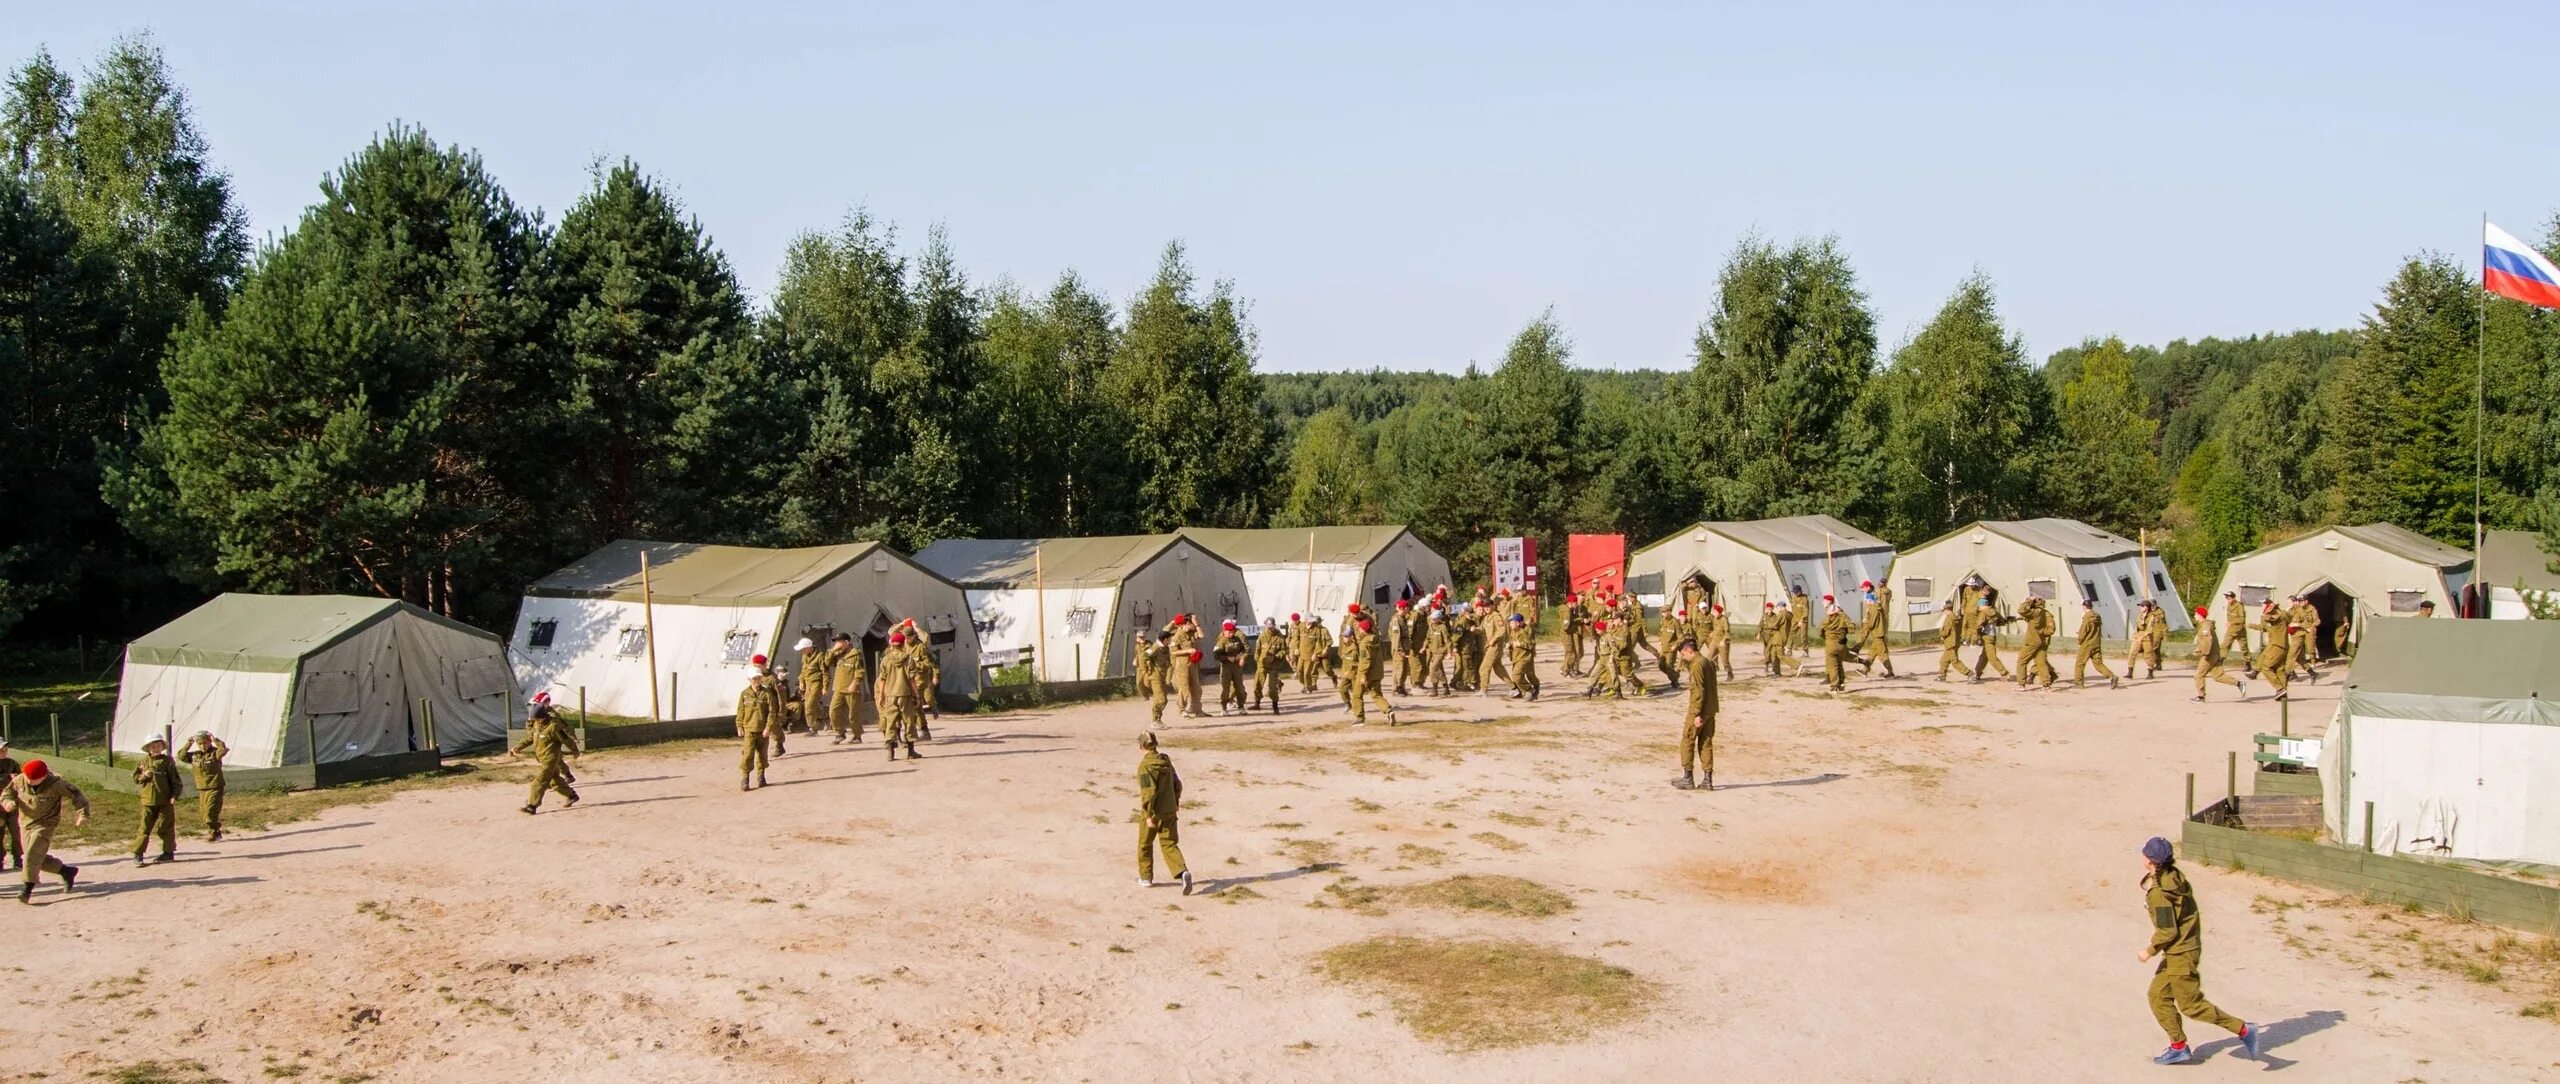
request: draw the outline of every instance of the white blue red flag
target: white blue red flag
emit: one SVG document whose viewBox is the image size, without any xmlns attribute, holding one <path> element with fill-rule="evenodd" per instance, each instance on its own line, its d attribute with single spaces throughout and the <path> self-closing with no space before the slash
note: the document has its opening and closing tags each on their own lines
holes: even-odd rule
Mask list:
<svg viewBox="0 0 2560 1084">
<path fill-rule="evenodd" d="M 2544 308 L 2560 309 L 2560 269 L 2538 251 L 2493 224 L 2484 224 L 2483 287 L 2492 294 Z"/>
</svg>

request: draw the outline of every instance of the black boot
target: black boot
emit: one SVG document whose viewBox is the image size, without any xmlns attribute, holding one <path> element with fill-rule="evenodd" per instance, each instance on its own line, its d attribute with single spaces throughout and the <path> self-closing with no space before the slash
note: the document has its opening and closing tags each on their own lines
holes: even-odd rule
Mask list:
<svg viewBox="0 0 2560 1084">
<path fill-rule="evenodd" d="M 912 743 L 910 743 L 904 748 L 908 759 L 920 759 L 920 755 Z"/>
<path fill-rule="evenodd" d="M 1713 774 L 1712 767 L 1704 771 L 1703 789 L 1711 792 L 1716 789 L 1713 780 Z"/>
<path fill-rule="evenodd" d="M 66 894 L 73 890 L 79 873 L 79 866 L 64 865 L 60 874 Z"/>
<path fill-rule="evenodd" d="M 1682 776 L 1672 784 L 1676 789 L 1685 790 L 1694 789 L 1695 784 L 1693 775 L 1687 771 Z"/>
</svg>

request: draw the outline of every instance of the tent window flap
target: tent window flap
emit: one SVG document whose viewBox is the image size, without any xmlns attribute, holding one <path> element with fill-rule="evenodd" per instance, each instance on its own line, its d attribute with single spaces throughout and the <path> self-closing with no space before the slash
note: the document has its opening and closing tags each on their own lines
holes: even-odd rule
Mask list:
<svg viewBox="0 0 2560 1084">
<path fill-rule="evenodd" d="M 2389 603 L 2390 613 L 2416 613 L 2424 599 L 2424 592 L 2412 590 L 2394 590 L 2389 592 Z"/>
<path fill-rule="evenodd" d="M 626 658 L 637 658 L 643 654 L 647 646 L 647 629 L 639 626 L 631 626 L 620 629 L 617 647 L 617 655 Z"/>
<path fill-rule="evenodd" d="M 1926 578 L 1907 578 L 1904 582 L 1904 595 L 1910 599 L 1926 599 L 1931 597 L 1934 585 L 1933 580 Z"/>
<path fill-rule="evenodd" d="M 558 624 L 557 619 L 546 619 L 533 622 L 530 628 L 528 640 L 530 647 L 536 649 L 546 649 L 552 646 L 555 638 Z"/>
<path fill-rule="evenodd" d="M 756 653 L 759 634 L 752 630 L 733 630 L 724 635 L 724 662 L 735 663 L 748 663 Z"/>
<path fill-rule="evenodd" d="M 481 656 L 458 661 L 455 671 L 455 685 L 457 693 L 466 700 L 505 694 L 508 690 L 509 678 L 505 667 L 496 656 Z"/>
<path fill-rule="evenodd" d="M 2057 592 L 2056 581 L 2049 579 L 2030 579 L 2026 585 L 2028 594 L 2032 597 L 2050 601 L 2057 599 Z"/>
<path fill-rule="evenodd" d="M 302 713 L 310 715 L 352 714 L 360 708 L 360 685 L 357 674 L 352 671 L 312 671 L 305 675 L 298 700 L 298 707 Z"/>
</svg>

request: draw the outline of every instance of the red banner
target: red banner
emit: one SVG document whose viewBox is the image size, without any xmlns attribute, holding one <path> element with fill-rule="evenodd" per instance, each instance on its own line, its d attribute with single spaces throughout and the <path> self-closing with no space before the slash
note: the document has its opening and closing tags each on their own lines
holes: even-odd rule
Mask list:
<svg viewBox="0 0 2560 1084">
<path fill-rule="evenodd" d="M 1574 534 L 1569 536 L 1568 557 L 1569 576 L 1568 591 L 1577 594 L 1587 593 L 1604 586 L 1614 590 L 1623 590 L 1626 555 L 1625 535 Z"/>
</svg>

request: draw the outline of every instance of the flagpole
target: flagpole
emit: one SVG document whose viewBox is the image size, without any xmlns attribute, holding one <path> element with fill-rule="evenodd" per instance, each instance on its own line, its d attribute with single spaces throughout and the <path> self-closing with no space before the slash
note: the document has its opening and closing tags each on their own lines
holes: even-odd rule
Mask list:
<svg viewBox="0 0 2560 1084">
<path fill-rule="evenodd" d="M 2485 562 L 2485 534 L 2483 526 L 2482 497 L 2485 460 L 2485 350 L 2487 330 L 2486 232 L 2488 224 L 2485 209 L 2481 216 L 2481 224 L 2483 272 L 2478 305 L 2477 350 L 2475 374 L 2475 488 L 2474 559 L 2473 580 L 2476 585 L 2473 596 L 2482 602 L 2480 617 L 2488 618 L 2489 592 Z"/>
</svg>

